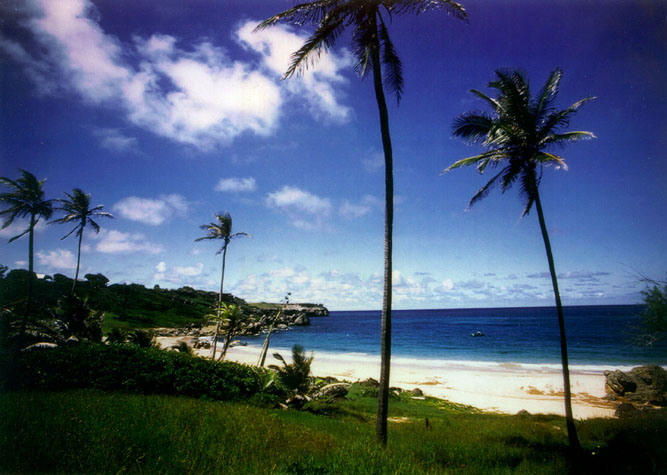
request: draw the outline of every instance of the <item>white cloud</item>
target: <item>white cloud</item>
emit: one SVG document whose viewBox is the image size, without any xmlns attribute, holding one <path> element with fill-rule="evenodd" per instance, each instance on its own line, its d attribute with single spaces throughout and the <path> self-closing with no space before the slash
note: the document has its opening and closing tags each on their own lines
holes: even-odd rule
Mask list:
<svg viewBox="0 0 667 475">
<path fill-rule="evenodd" d="M 352 65 L 349 53 L 335 54 L 324 52 L 314 66 L 302 76 L 280 82 L 280 77 L 286 70 L 292 53 L 300 47 L 306 37 L 294 33 L 288 27 L 278 26 L 259 32 L 252 32 L 259 21 L 247 20 L 234 31 L 234 39 L 243 47 L 259 57 L 259 63 L 234 60 L 222 49 L 205 40 L 186 44 L 179 38 L 167 35 L 135 36 L 130 44 L 104 31 L 99 21 L 99 14 L 91 0 L 28 0 L 28 7 L 23 10 L 28 16 L 17 23 L 30 32 L 36 43 L 29 48 L 23 43 L 0 36 L 0 51 L 21 65 L 40 93 L 49 95 L 71 90 L 89 104 L 110 105 L 123 112 L 130 122 L 157 135 L 204 150 L 227 144 L 245 132 L 267 137 L 276 130 L 285 98 L 297 99 L 314 117 L 342 121 L 350 116 L 350 108 L 341 104 L 336 86 L 345 81 L 340 71 Z M 102 141 L 104 147 L 130 147 L 134 142 L 122 134 Z"/>
<path fill-rule="evenodd" d="M 39 264 L 46 266 L 53 269 L 76 269 L 76 259 L 73 253 L 68 250 L 57 249 L 57 250 L 47 252 L 43 251 L 38 251 L 36 254 Z"/>
<path fill-rule="evenodd" d="M 93 133 L 100 141 L 101 146 L 106 149 L 118 152 L 126 152 L 134 149 L 137 145 L 137 141 L 136 137 L 131 137 L 127 136 L 117 129 L 109 128 L 100 128 L 96 129 L 93 129 Z"/>
<path fill-rule="evenodd" d="M 155 268 L 156 272 L 153 276 L 154 281 L 167 282 L 179 285 L 192 285 L 196 283 L 191 279 L 199 277 L 202 273 L 204 266 L 202 263 L 198 263 L 194 266 L 174 266 L 169 269 L 164 261 L 160 261 Z M 201 283 L 200 279 L 196 279 L 197 284 Z"/>
<path fill-rule="evenodd" d="M 305 100 L 311 113 L 317 117 L 327 118 L 336 121 L 346 121 L 350 115 L 350 108 L 340 104 L 333 86 L 339 83 L 346 82 L 339 70 L 352 66 L 351 56 L 345 49 L 340 56 L 323 49 L 316 63 L 301 75 L 294 75 L 282 83 L 289 93 L 301 101 Z M 238 39 L 241 45 L 258 53 L 262 56 L 263 67 L 278 77 L 282 77 L 287 70 L 291 62 L 291 55 L 296 51 L 301 48 L 307 37 L 293 33 L 289 27 L 282 25 L 277 25 L 261 31 L 253 31 L 260 21 L 250 20 L 242 24 L 237 31 Z"/>
<path fill-rule="evenodd" d="M 226 178 L 220 179 L 215 188 L 215 191 L 228 192 L 250 192 L 255 191 L 257 187 L 255 179 L 253 177 L 243 178 L 237 178 L 233 177 L 231 178 Z"/>
<path fill-rule="evenodd" d="M 322 229 L 326 227 L 326 219 L 331 213 L 332 205 L 329 199 L 319 197 L 309 192 L 300 189 L 296 187 L 285 186 L 279 190 L 268 194 L 265 201 L 266 205 L 270 207 L 279 209 L 287 213 L 290 219 L 290 224 L 298 228 L 308 230 Z"/>
<path fill-rule="evenodd" d="M 367 172 L 372 173 L 378 171 L 384 167 L 385 161 L 383 153 L 375 152 L 369 157 L 362 159 L 362 164 Z"/>
<path fill-rule="evenodd" d="M 453 290 L 454 286 L 454 285 L 451 279 L 446 279 L 442 281 L 440 286 L 440 290 L 444 292 L 449 292 Z"/>
<path fill-rule="evenodd" d="M 227 144 L 245 131 L 265 136 L 275 130 L 283 100 L 276 79 L 252 68 L 249 64 L 231 60 L 218 48 L 203 40 L 186 49 L 178 47 L 178 38 L 157 34 L 147 38 L 135 37 L 133 44 L 124 44 L 101 28 L 95 7 L 90 0 L 32 0 L 30 11 L 33 17 L 20 23 L 33 34 L 39 45 L 32 55 L 23 45 L 0 37 L 0 46 L 13 60 L 22 64 L 27 74 L 44 93 L 55 93 L 57 84 L 78 94 L 84 101 L 94 104 L 109 104 L 124 111 L 129 121 L 158 135 L 206 150 L 220 144 Z M 123 145 L 123 141 L 113 140 L 106 146 Z M 136 67 L 127 61 L 129 56 L 137 59 Z"/>
<path fill-rule="evenodd" d="M 159 225 L 165 222 L 175 214 L 182 214 L 186 212 L 188 208 L 188 204 L 183 196 L 176 194 L 162 195 L 155 199 L 150 199 L 133 196 L 125 198 L 114 205 L 113 210 L 123 217 L 134 221 L 138 221 L 150 225 Z"/>
<path fill-rule="evenodd" d="M 105 253 L 124 253 L 141 252 L 151 254 L 157 254 L 165 251 L 162 245 L 152 243 L 146 239 L 145 235 L 138 233 L 127 233 L 115 230 L 103 229 L 100 234 L 93 236 L 97 242 L 95 249 L 100 252 Z"/>
<path fill-rule="evenodd" d="M 339 214 L 344 217 L 351 218 L 357 218 L 362 217 L 370 213 L 375 208 L 382 206 L 382 202 L 374 196 L 370 195 L 365 195 L 359 203 L 352 203 L 345 199 L 339 210 Z"/>
</svg>

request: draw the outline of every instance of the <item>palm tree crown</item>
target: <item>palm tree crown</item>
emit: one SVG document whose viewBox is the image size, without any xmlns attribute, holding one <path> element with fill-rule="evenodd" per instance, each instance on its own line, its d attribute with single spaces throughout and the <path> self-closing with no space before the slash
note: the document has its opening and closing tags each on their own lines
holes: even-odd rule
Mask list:
<svg viewBox="0 0 667 475">
<path fill-rule="evenodd" d="M 593 98 L 589 97 L 576 102 L 566 109 L 559 110 L 554 107 L 562 74 L 559 68 L 550 74 L 546 83 L 535 97 L 531 97 L 528 81 L 523 72 L 496 70 L 496 80 L 490 82 L 489 87 L 498 90 L 498 96 L 493 98 L 475 89 L 470 91 L 491 106 L 492 113 L 470 112 L 456 118 L 453 125 L 453 134 L 472 144 L 480 144 L 487 149 L 484 153 L 459 160 L 446 169 L 442 173 L 461 167 L 475 165 L 481 175 L 489 166 L 493 168 L 502 164 L 503 168 L 471 198 L 469 206 L 484 198 L 494 186 L 500 185 L 502 193 L 510 189 L 515 182 L 519 181 L 524 202 L 523 216 L 528 214 L 535 201 L 535 195 L 540 182 L 542 165 L 555 165 L 567 170 L 563 158 L 547 151 L 555 146 L 563 146 L 567 143 L 595 137 L 591 132 L 581 131 L 559 132 L 563 128 L 568 126 L 571 118 L 582 105 Z"/>
<path fill-rule="evenodd" d="M 74 188 L 71 194 L 65 192 L 67 199 L 59 199 L 55 200 L 58 204 L 56 210 L 66 213 L 63 217 L 52 221 L 51 223 L 65 224 L 70 223 L 76 223 L 75 227 L 61 239 L 65 239 L 75 232 L 77 236 L 81 236 L 86 226 L 90 225 L 96 233 L 100 233 L 100 226 L 95 222 L 93 218 L 105 217 L 106 218 L 113 218 L 113 214 L 102 211 L 104 205 L 98 205 L 90 209 L 91 195 L 84 193 L 80 188 Z"/>
<path fill-rule="evenodd" d="M 221 213 L 215 213 L 216 222 L 213 222 L 200 226 L 200 229 L 207 231 L 207 235 L 196 239 L 195 242 L 206 240 L 214 240 L 219 239 L 223 241 L 223 244 L 216 254 L 222 253 L 226 248 L 231 240 L 240 237 L 250 237 L 250 234 L 244 232 L 232 233 L 232 216 L 227 212 L 223 214 Z"/>
<path fill-rule="evenodd" d="M 306 24 L 317 25 L 316 29 L 299 50 L 293 53 L 291 63 L 283 78 L 289 77 L 296 73 L 301 74 L 319 57 L 322 51 L 333 47 L 337 39 L 347 27 L 353 28 L 351 41 L 356 62 L 354 67 L 356 72 L 363 78 L 378 65 L 374 64 L 373 57 L 374 51 L 381 52 L 381 62 L 385 67 L 384 86 L 395 93 L 399 102 L 403 91 L 402 65 L 391 40 L 382 13 L 390 19 L 395 15 L 424 13 L 432 10 L 443 9 L 458 19 L 467 20 L 467 14 L 462 5 L 452 0 L 320 0 L 299 4 L 266 20 L 258 25 L 257 29 L 264 29 L 279 23 L 287 23 L 299 26 Z"/>
<path fill-rule="evenodd" d="M 26 230 L 10 239 L 10 243 L 33 231 L 40 218 L 49 219 L 53 212 L 52 204 L 53 200 L 45 200 L 45 194 L 42 188 L 47 179 L 39 181 L 32 173 L 22 169 L 19 170 L 22 176 L 15 180 L 4 177 L 0 177 L 0 184 L 1 184 L 13 190 L 0 194 L 0 203 L 5 204 L 5 209 L 0 211 L 0 215 L 4 220 L 2 229 L 9 227 L 13 223 L 16 218 L 21 218 L 30 217 L 32 221 Z"/>
<path fill-rule="evenodd" d="M 74 233 L 79 237 L 76 272 L 72 287 L 73 294 L 78 279 L 80 264 L 81 246 L 84 228 L 89 225 L 93 228 L 96 233 L 100 233 L 100 227 L 93 218 L 103 217 L 108 218 L 114 218 L 110 213 L 101 211 L 104 206 L 100 205 L 90 208 L 90 194 L 86 194 L 80 188 L 74 188 L 71 194 L 65 192 L 67 199 L 59 199 L 55 201 L 59 204 L 55 209 L 65 213 L 63 217 L 52 221 L 51 223 L 67 224 L 68 223 L 76 223 L 75 227 L 67 234 L 60 239 L 65 239 Z"/>
</svg>

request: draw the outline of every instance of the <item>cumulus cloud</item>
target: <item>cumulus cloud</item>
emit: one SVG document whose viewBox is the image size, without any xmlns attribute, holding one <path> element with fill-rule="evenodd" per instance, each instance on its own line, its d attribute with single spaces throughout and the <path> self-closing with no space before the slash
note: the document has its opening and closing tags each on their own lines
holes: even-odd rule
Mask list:
<svg viewBox="0 0 667 475">
<path fill-rule="evenodd" d="M 94 248 L 99 252 L 112 254 L 117 253 L 128 253 L 139 252 L 151 254 L 157 254 L 164 251 L 163 246 L 148 241 L 144 235 L 140 233 L 127 233 L 115 230 L 103 229 L 98 235 L 93 236 L 97 242 Z"/>
<path fill-rule="evenodd" d="M 202 274 L 204 266 L 201 262 L 193 266 L 174 266 L 169 269 L 167 265 L 164 261 L 160 261 L 155 267 L 156 272 L 153 277 L 154 281 L 167 282 L 180 285 L 193 285 L 192 279 L 198 277 Z"/>
<path fill-rule="evenodd" d="M 341 104 L 333 87 L 344 81 L 339 71 L 352 65 L 348 55 L 323 54 L 316 67 L 302 77 L 282 82 L 278 78 L 286 68 L 291 53 L 300 47 L 305 38 L 282 26 L 256 33 L 252 31 L 258 22 L 249 20 L 239 26 L 233 36 L 238 43 L 261 58 L 258 66 L 230 58 L 222 49 L 205 40 L 185 45 L 179 38 L 169 35 L 133 36 L 133 43 L 124 43 L 102 29 L 96 9 L 91 0 L 30 0 L 26 18 L 15 21 L 32 35 L 22 35 L 22 42 L 0 37 L 0 50 L 20 65 L 42 94 L 53 94 L 65 90 L 74 92 L 85 102 L 95 105 L 110 105 L 122 111 L 130 122 L 157 135 L 204 150 L 229 143 L 241 134 L 248 133 L 265 136 L 276 130 L 285 98 L 299 98 L 316 117 L 346 120 L 351 110 Z M 119 135 L 102 142 L 105 147 L 125 147 L 132 144 Z"/>
<path fill-rule="evenodd" d="M 70 270 L 76 268 L 76 258 L 72 252 L 68 250 L 59 249 L 47 252 L 39 250 L 36 254 L 39 264 L 46 266 L 53 269 L 65 269 Z"/>
<path fill-rule="evenodd" d="M 231 178 L 226 178 L 220 179 L 215 188 L 215 191 L 226 192 L 250 192 L 255 191 L 257 187 L 255 179 L 253 177 L 243 178 L 237 178 L 233 177 Z"/>
<path fill-rule="evenodd" d="M 302 229 L 309 230 L 321 229 L 325 227 L 325 220 L 331 213 L 332 205 L 329 199 L 320 197 L 309 192 L 296 187 L 285 186 L 279 190 L 268 194 L 265 200 L 266 205 L 271 208 L 278 209 L 288 214 L 290 224 L 295 227 Z"/>
<path fill-rule="evenodd" d="M 169 219 L 175 214 L 183 214 L 188 210 L 188 205 L 184 197 L 178 194 L 171 194 L 169 195 L 162 195 L 155 199 L 142 198 L 134 196 L 128 197 L 118 202 L 113 206 L 113 210 L 123 217 L 134 221 L 138 221 L 153 226 L 162 224 Z"/>
</svg>

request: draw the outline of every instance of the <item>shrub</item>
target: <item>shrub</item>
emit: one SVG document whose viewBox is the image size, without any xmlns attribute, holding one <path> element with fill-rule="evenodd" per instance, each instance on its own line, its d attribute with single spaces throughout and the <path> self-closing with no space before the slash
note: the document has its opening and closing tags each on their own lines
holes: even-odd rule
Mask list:
<svg viewBox="0 0 667 475">
<path fill-rule="evenodd" d="M 154 348 L 141 348 L 134 346 L 124 345 L 80 344 L 71 346 L 48 349 L 34 349 L 15 356 L 6 355 L 0 358 L 0 372 L 3 376 L 0 385 L 5 388 L 14 390 L 25 389 L 56 390 L 87 388 L 148 394 L 181 395 L 195 397 L 203 397 L 214 400 L 230 400 L 247 399 L 260 391 L 260 380 L 254 368 L 230 362 L 215 362 L 194 357 L 179 352 L 169 352 Z"/>
</svg>

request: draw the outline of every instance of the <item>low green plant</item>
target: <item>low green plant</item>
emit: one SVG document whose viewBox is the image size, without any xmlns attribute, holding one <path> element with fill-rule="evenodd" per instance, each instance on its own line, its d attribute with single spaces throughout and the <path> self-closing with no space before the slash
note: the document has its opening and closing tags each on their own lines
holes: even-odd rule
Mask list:
<svg viewBox="0 0 667 475">
<path fill-rule="evenodd" d="M 289 393 L 293 395 L 306 395 L 310 388 L 310 367 L 313 360 L 312 352 L 310 357 L 306 356 L 303 346 L 295 345 L 292 348 L 292 363 L 288 364 L 280 354 L 276 352 L 272 355 L 282 363 L 283 367 L 276 365 L 269 365 L 269 368 L 276 371 L 277 383 Z"/>
</svg>

